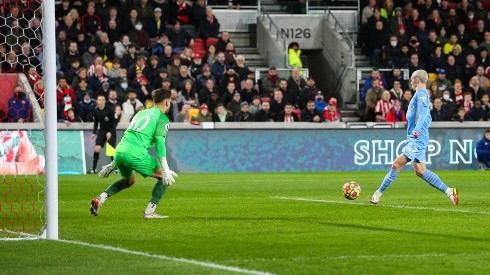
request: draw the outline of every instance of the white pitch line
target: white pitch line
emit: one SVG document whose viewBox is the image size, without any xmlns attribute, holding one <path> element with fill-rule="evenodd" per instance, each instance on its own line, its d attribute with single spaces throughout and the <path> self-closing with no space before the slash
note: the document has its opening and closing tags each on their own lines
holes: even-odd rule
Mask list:
<svg viewBox="0 0 490 275">
<path fill-rule="evenodd" d="M 217 264 L 209 262 L 193 260 L 191 259 L 180 258 L 162 255 L 147 253 L 149 252 L 136 251 L 123 248 L 104 245 L 87 243 L 85 242 L 70 240 L 64 240 L 60 239 L 59 242 L 74 244 L 84 246 L 113 251 L 134 255 L 136 255 L 164 260 L 184 263 L 222 270 L 239 273 L 250 274 L 263 275 L 274 274 L 267 272 L 244 269 L 236 267 Z"/>
<path fill-rule="evenodd" d="M 229 261 L 255 262 L 260 262 L 289 261 L 296 261 L 300 262 L 316 260 L 336 260 L 359 259 L 376 259 L 399 258 L 415 258 L 438 257 L 452 257 L 475 256 L 486 256 L 490 255 L 490 252 L 482 252 L 480 253 L 458 253 L 454 254 L 444 253 L 435 253 L 413 254 L 396 254 L 374 255 L 346 255 L 334 256 L 302 257 L 280 258 L 263 258 L 241 259 L 235 259 Z"/>
<path fill-rule="evenodd" d="M 441 212 L 453 212 L 462 213 L 475 214 L 490 215 L 490 212 L 480 211 L 476 211 L 460 209 L 447 209 L 441 208 L 421 207 L 415 206 L 393 205 L 382 204 L 380 205 L 373 205 L 369 203 L 359 203 L 348 201 L 323 200 L 321 199 L 311 199 L 307 198 L 289 197 L 275 196 L 271 199 L 289 200 L 296 201 L 317 202 L 321 203 L 344 204 L 349 204 L 361 206 L 378 207 L 393 208 L 404 209 L 423 210 L 427 210 Z"/>
</svg>

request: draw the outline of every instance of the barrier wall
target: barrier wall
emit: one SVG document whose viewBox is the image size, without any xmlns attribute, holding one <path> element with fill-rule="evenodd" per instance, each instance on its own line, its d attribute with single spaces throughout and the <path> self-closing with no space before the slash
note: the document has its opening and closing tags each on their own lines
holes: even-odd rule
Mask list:
<svg viewBox="0 0 490 275">
<path fill-rule="evenodd" d="M 187 124 L 173 124 L 168 134 L 167 142 L 169 165 L 178 172 L 306 172 L 337 171 L 383 171 L 389 169 L 391 163 L 401 151 L 406 133 L 403 128 L 379 129 L 356 129 L 342 128 L 344 124 L 272 123 L 237 123 L 211 124 L 213 129 L 203 129 L 203 126 L 195 126 Z M 452 128 L 431 128 L 431 139 L 427 154 L 427 163 L 429 168 L 435 170 L 474 170 L 477 166 L 475 151 L 476 142 L 480 139 L 485 129 L 482 124 L 472 123 L 468 125 L 480 125 L 473 128 L 462 128 L 468 124 L 448 123 Z M 85 123 L 78 129 L 68 130 L 61 123 L 58 137 L 59 151 L 59 174 L 79 174 L 91 169 L 93 150 L 95 141 L 90 139 L 91 132 L 89 123 Z M 38 155 L 43 155 L 44 141 L 43 132 L 36 130 L 25 131 Z M 98 169 L 110 161 L 102 150 Z M 118 141 L 122 137 L 125 124 L 118 131 Z"/>
</svg>

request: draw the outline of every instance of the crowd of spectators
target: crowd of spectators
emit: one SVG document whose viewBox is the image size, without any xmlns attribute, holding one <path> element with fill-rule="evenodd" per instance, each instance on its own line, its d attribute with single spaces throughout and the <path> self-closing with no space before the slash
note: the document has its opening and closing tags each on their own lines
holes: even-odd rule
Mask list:
<svg viewBox="0 0 490 275">
<path fill-rule="evenodd" d="M 221 27 L 210 6 L 206 6 L 204 0 L 189 2 L 182 0 L 171 1 L 153 0 L 103 0 L 91 1 L 61 0 L 56 9 L 56 61 L 58 119 L 67 123 L 92 121 L 96 96 L 102 93 L 120 121 L 128 121 L 140 110 L 152 106 L 151 91 L 158 88 L 171 89 L 173 106 L 169 113 L 170 120 L 197 123 L 205 121 L 306 121 L 319 122 L 340 120 L 336 99 L 325 99 L 322 92 L 317 89 L 313 78 L 304 79 L 299 69 L 294 67 L 289 78 L 279 78 L 276 67 L 271 67 L 263 78 L 255 80 L 255 74 L 246 64 L 245 57 L 237 52 L 228 32 L 219 30 Z M 12 1 L 11 5 L 5 4 L 1 6 L 0 25 L 5 36 L 0 36 L 1 73 L 26 73 L 42 109 L 44 104 L 44 86 L 41 78 L 43 57 L 40 1 L 27 1 L 29 6 L 25 6 L 22 1 Z M 31 117 L 9 117 L 9 121 L 30 121 Z M 233 1 L 234 7 L 245 2 Z M 18 102 L 20 93 L 15 93 Z"/>
<path fill-rule="evenodd" d="M 404 79 L 393 81 L 398 78 L 400 69 L 408 69 L 410 76 L 415 70 L 424 69 L 429 73 L 430 81 L 427 87 L 431 98 L 431 114 L 434 121 L 488 121 L 490 117 L 489 91 L 490 85 L 490 59 L 488 55 L 490 51 L 490 5 L 488 1 L 478 0 L 463 0 L 459 1 L 445 0 L 436 1 L 430 0 L 415 1 L 405 0 L 370 0 L 361 10 L 361 24 L 359 32 L 359 44 L 363 47 L 364 53 L 370 57 L 374 70 L 367 80 L 364 89 L 360 91 L 361 103 L 364 111 L 363 118 L 368 121 L 389 121 L 388 114 L 394 111 L 398 114 L 396 118 L 402 121 L 412 95 Z M 390 68 L 393 72 L 382 76 L 376 68 Z M 396 111 L 396 105 L 401 105 L 401 110 Z M 389 90 L 390 98 L 383 95 Z M 385 81 L 390 77 L 392 81 Z"/>
</svg>

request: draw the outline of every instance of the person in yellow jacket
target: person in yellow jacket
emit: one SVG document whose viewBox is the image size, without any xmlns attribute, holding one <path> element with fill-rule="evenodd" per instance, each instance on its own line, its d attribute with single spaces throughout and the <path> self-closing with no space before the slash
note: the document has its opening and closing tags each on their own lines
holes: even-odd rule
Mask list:
<svg viewBox="0 0 490 275">
<path fill-rule="evenodd" d="M 299 49 L 299 44 L 296 42 L 291 42 L 288 47 L 288 66 L 294 67 L 303 68 L 302 62 L 300 58 L 301 53 L 301 49 Z"/>
</svg>

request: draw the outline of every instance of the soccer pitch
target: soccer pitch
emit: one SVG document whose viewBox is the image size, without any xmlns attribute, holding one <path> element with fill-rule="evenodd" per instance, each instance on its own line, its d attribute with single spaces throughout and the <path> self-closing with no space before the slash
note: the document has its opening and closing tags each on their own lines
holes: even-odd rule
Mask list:
<svg viewBox="0 0 490 275">
<path fill-rule="evenodd" d="M 459 188 L 460 205 L 454 207 L 445 195 L 431 187 L 412 172 L 403 172 L 383 196 L 379 205 L 370 205 L 368 200 L 386 174 L 380 172 L 338 173 L 249 173 L 227 174 L 180 174 L 176 183 L 167 191 L 156 212 L 169 215 L 168 219 L 143 220 L 142 214 L 150 197 L 155 180 L 139 177 L 136 185 L 112 197 L 102 207 L 98 217 L 89 214 L 89 202 L 119 176 L 114 175 L 102 180 L 95 175 L 73 176 L 59 176 L 59 233 L 61 241 L 36 240 L 32 241 L 0 241 L 0 274 L 80 274 L 84 273 L 121 274 L 220 274 L 237 272 L 255 274 L 263 273 L 286 274 L 407 274 L 488 274 L 490 258 L 490 173 L 483 171 L 445 171 L 436 173 L 450 186 Z M 345 200 L 341 194 L 342 184 L 349 180 L 358 181 L 362 188 L 361 197 L 354 201 Z"/>
</svg>

